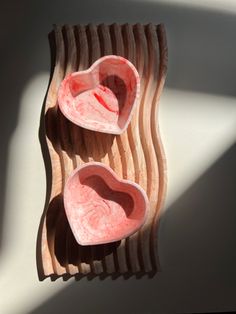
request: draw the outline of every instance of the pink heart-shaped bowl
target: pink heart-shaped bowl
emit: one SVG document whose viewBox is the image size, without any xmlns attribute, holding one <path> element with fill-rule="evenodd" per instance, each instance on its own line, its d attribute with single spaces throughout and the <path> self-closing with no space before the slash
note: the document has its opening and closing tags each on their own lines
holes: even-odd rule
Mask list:
<svg viewBox="0 0 236 314">
<path fill-rule="evenodd" d="M 58 103 L 61 111 L 70 121 L 84 128 L 100 132 L 115 134 L 121 134 L 127 127 L 139 95 L 140 85 L 139 75 L 133 64 L 124 58 L 119 56 L 109 55 L 98 59 L 88 70 L 73 73 L 65 77 L 60 86 L 58 93 Z"/>
<path fill-rule="evenodd" d="M 67 217 L 72 231 L 77 242 L 82 245 L 94 245 L 108 243 L 120 240 L 127 237 L 137 231 L 145 221 L 149 204 L 147 196 L 143 189 L 137 184 L 127 180 L 123 180 L 118 178 L 114 171 L 104 164 L 97 162 L 91 162 L 81 166 L 74 170 L 67 180 L 64 189 L 64 204 Z"/>
</svg>

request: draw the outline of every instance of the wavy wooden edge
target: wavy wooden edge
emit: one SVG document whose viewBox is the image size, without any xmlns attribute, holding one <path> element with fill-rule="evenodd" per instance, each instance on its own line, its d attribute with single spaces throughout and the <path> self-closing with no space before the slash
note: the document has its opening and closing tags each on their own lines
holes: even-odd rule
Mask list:
<svg viewBox="0 0 236 314">
<path fill-rule="evenodd" d="M 66 25 L 62 27 L 56 26 L 52 32 L 54 39 L 55 63 L 48 90 L 43 110 L 43 118 L 41 122 L 41 135 L 45 141 L 49 159 L 48 181 L 48 191 L 44 211 L 38 233 L 37 259 L 39 278 L 43 279 L 50 276 L 52 280 L 61 276 L 65 279 L 72 277 L 79 279 L 84 276 L 90 277 L 110 275 L 114 277 L 121 275 L 127 276 L 134 275 L 152 274 L 160 269 L 157 246 L 157 232 L 159 219 L 166 192 L 166 161 L 162 144 L 157 120 L 159 99 L 164 85 L 167 67 L 167 47 L 165 31 L 163 24 L 157 25 L 126 24 L 98 25 L 91 24 L 74 26 Z M 69 227 L 65 214 L 62 199 L 62 194 L 66 178 L 76 166 L 93 160 L 102 162 L 108 165 L 122 178 L 133 180 L 144 188 L 148 196 L 151 206 L 145 225 L 133 235 L 116 243 L 104 245 L 84 247 L 77 244 Z M 67 73 L 88 68 L 97 58 L 109 54 L 115 54 L 123 56 L 131 61 L 137 67 L 141 80 L 140 103 L 137 107 L 127 131 L 118 136 L 93 132 L 79 127 L 68 121 L 59 111 L 57 103 L 57 93 L 60 83 Z"/>
</svg>

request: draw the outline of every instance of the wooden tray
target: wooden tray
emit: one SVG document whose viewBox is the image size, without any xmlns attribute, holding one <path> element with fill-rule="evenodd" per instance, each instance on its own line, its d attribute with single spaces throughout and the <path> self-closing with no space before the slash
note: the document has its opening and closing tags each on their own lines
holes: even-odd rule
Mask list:
<svg viewBox="0 0 236 314">
<path fill-rule="evenodd" d="M 78 278 L 85 275 L 89 277 L 111 275 L 115 277 L 121 275 L 135 275 L 152 274 L 159 270 L 159 263 L 157 251 L 157 230 L 160 213 L 166 191 L 166 164 L 157 122 L 158 110 L 158 104 L 165 80 L 167 65 L 167 49 L 165 33 L 163 25 L 132 25 L 128 24 L 122 25 L 96 25 L 87 25 L 67 26 L 60 27 L 56 26 L 50 35 L 52 58 L 52 73 L 49 86 L 43 108 L 40 131 L 40 137 L 47 173 L 47 194 L 45 207 L 38 233 L 37 254 L 38 273 L 41 280 L 48 276 L 53 278 L 74 276 Z M 75 167 L 89 161 L 100 161 L 110 166 L 121 178 L 133 180 L 144 188 L 150 201 L 150 209 L 146 223 L 141 230 L 128 238 L 111 244 L 84 247 L 77 244 L 72 234 L 64 211 L 62 194 L 65 181 L 68 176 Z M 110 54 L 121 55 L 128 59 L 136 66 L 141 78 L 141 91 L 140 100 L 127 131 L 118 136 L 90 131 L 77 126 L 66 119 L 60 112 L 57 102 L 57 93 L 60 83 L 68 73 L 88 68 L 99 57 Z"/>
</svg>

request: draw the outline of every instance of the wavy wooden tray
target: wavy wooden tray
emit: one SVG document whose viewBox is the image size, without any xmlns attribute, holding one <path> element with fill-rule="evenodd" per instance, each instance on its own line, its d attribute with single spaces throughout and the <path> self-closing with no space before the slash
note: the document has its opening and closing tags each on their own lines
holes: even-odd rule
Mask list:
<svg viewBox="0 0 236 314">
<path fill-rule="evenodd" d="M 72 276 L 79 278 L 84 275 L 90 276 L 99 275 L 138 275 L 155 273 L 159 268 L 157 249 L 157 230 L 160 213 L 166 191 L 166 164 L 157 122 L 159 100 L 164 84 L 167 65 L 167 49 L 165 33 L 163 25 L 126 25 L 84 25 L 56 27 L 51 34 L 51 48 L 54 68 L 52 74 L 43 109 L 43 118 L 41 122 L 41 143 L 43 148 L 45 139 L 47 151 L 43 150 L 46 166 L 48 160 L 50 166 L 47 171 L 48 192 L 44 211 L 38 235 L 37 258 L 39 278 L 43 279 L 48 276 L 52 278 Z M 150 201 L 150 209 L 146 223 L 139 232 L 128 238 L 118 242 L 109 244 L 85 247 L 78 245 L 73 236 L 66 218 L 63 205 L 62 194 L 66 178 L 76 166 L 93 160 L 102 162 L 110 166 L 120 177 L 135 181 L 144 188 Z M 58 88 L 65 75 L 71 72 L 88 68 L 95 60 L 104 55 L 110 54 L 120 55 L 130 60 L 137 67 L 141 80 L 141 91 L 140 100 L 127 131 L 120 136 L 98 133 L 81 128 L 71 123 L 63 116 L 58 108 L 57 99 Z"/>
</svg>

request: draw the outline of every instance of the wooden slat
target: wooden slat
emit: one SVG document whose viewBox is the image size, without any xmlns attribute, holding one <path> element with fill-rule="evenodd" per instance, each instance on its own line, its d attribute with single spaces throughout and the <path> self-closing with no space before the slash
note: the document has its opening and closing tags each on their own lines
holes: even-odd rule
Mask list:
<svg viewBox="0 0 236 314">
<path fill-rule="evenodd" d="M 157 234 L 160 215 L 162 209 L 166 194 L 167 181 L 166 166 L 166 161 L 163 147 L 160 134 L 159 127 L 156 123 L 158 116 L 158 112 L 160 97 L 164 86 L 167 70 L 168 55 L 167 46 L 166 36 L 164 26 L 161 24 L 156 27 L 156 30 L 158 39 L 160 54 L 159 77 L 158 84 L 156 85 L 155 98 L 155 102 L 153 105 L 153 113 L 151 122 L 152 130 L 152 137 L 158 163 L 159 175 L 159 180 L 158 201 L 156 207 L 156 211 L 155 216 L 153 220 L 152 235 L 150 245 L 152 249 L 153 253 L 152 257 L 153 261 L 153 265 L 154 269 L 160 269 L 159 259 L 158 254 L 158 236 Z"/>
<path fill-rule="evenodd" d="M 74 30 L 72 26 L 66 25 L 64 28 L 64 41 L 66 44 L 66 50 L 67 60 L 66 65 L 65 76 L 77 70 L 77 53 L 75 37 Z M 66 250 L 66 257 L 65 261 L 66 269 L 68 274 L 73 275 L 77 274 L 79 270 L 77 265 L 72 264 L 70 261 L 71 260 L 70 256 L 72 255 L 74 248 L 74 244 L 75 242 L 69 225 L 67 222 L 66 237 L 66 244 L 65 242 Z M 70 148 L 71 150 L 69 167 L 70 165 L 70 173 L 77 165 L 75 150 L 76 148 L 76 143 L 74 137 L 75 132 L 76 134 L 77 126 L 72 123 L 68 123 L 68 128 L 69 140 L 71 144 Z"/>
<path fill-rule="evenodd" d="M 60 219 L 62 212 L 61 192 L 63 188 L 65 179 L 65 170 L 63 162 L 63 155 L 59 139 L 60 137 L 60 127 L 58 121 L 54 119 L 58 116 L 57 93 L 60 83 L 64 76 L 65 58 L 65 49 L 61 27 L 55 27 L 55 34 L 56 54 L 56 63 L 52 80 L 49 90 L 46 105 L 46 119 L 47 143 L 49 147 L 49 151 L 52 165 L 57 165 L 57 167 L 52 166 L 52 187 L 48 210 L 46 214 L 46 232 L 50 254 L 52 261 L 53 273 L 56 275 L 63 275 L 66 271 L 65 267 L 59 262 L 55 253 L 55 246 L 56 232 L 60 223 Z M 51 128 L 52 125 L 56 128 Z M 43 245 L 47 246 L 44 242 Z"/>
<path fill-rule="evenodd" d="M 129 173 L 127 174 L 127 178 L 132 181 L 135 181 L 140 184 L 139 179 L 139 174 L 141 169 L 139 165 L 139 158 L 143 158 L 142 150 L 137 151 L 138 147 L 141 148 L 141 146 L 136 142 L 135 144 L 135 129 L 139 130 L 138 125 L 138 119 L 139 105 L 135 111 L 132 119 L 130 123 L 126 132 L 128 141 L 128 146 L 129 148 L 127 158 L 129 162 L 128 168 L 130 169 Z M 141 270 L 138 255 L 138 248 L 139 232 L 137 232 L 128 238 L 126 242 L 128 257 L 130 272 L 133 273 L 139 272 Z M 122 29 L 124 46 L 125 46 L 125 57 L 128 59 L 137 67 L 136 56 L 135 41 L 133 31 L 133 27 L 129 24 L 125 24 Z M 139 135 L 137 136 L 139 141 Z"/>
<path fill-rule="evenodd" d="M 113 53 L 112 50 L 112 45 L 110 33 L 109 26 L 108 26 L 104 24 L 100 24 L 102 25 L 98 26 L 98 31 L 101 49 L 101 54 L 102 56 L 106 55 L 110 55 Z M 116 171 L 115 164 L 117 163 L 114 154 L 114 150 L 111 148 L 113 147 L 112 143 L 114 139 L 114 136 L 110 134 L 105 134 L 107 135 L 102 135 L 105 137 L 103 142 L 102 140 L 104 150 L 106 153 L 107 158 L 104 162 L 112 168 L 112 169 Z M 118 272 L 118 268 L 116 268 L 116 252 L 112 251 L 110 253 L 109 248 L 109 246 L 104 245 L 103 248 L 104 257 L 103 260 L 105 267 L 105 272 L 108 274 L 112 274 Z M 118 162 L 120 161 L 119 159 Z"/>
</svg>

